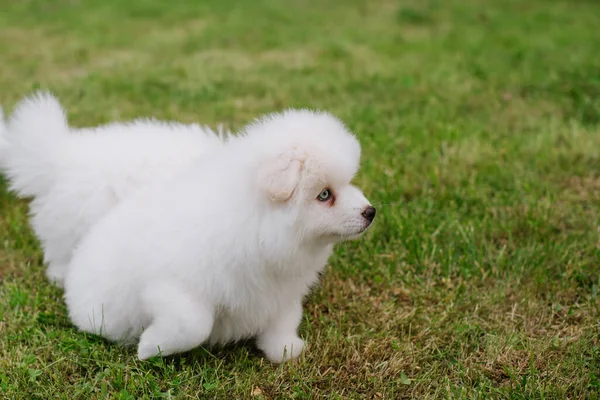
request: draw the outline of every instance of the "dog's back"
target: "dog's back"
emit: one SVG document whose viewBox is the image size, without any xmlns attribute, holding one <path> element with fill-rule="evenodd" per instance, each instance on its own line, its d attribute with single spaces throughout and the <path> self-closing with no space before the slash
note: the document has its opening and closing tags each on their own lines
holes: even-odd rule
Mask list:
<svg viewBox="0 0 600 400">
<path fill-rule="evenodd" d="M 62 285 L 72 250 L 91 227 L 118 203 L 134 191 L 153 181 L 167 179 L 175 174 L 183 167 L 222 144 L 225 137 L 199 125 L 174 124 L 150 120 L 139 120 L 128 123 L 114 123 L 95 128 L 73 129 L 68 126 L 65 113 L 57 100 L 48 93 L 39 93 L 22 101 L 8 122 L 0 139 L 0 166 L 8 178 L 12 188 L 20 197 L 34 197 L 31 205 L 32 225 L 45 250 L 45 261 L 49 263 L 48 277 Z"/>
</svg>

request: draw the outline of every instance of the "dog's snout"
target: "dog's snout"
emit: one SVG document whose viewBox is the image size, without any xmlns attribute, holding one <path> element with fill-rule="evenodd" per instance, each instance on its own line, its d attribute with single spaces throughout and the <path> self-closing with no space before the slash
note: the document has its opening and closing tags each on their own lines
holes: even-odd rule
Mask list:
<svg viewBox="0 0 600 400">
<path fill-rule="evenodd" d="M 370 222 L 372 222 L 374 219 L 376 214 L 376 210 L 374 207 L 370 206 L 369 206 L 365 208 L 361 214 L 362 214 L 362 216 Z"/>
</svg>

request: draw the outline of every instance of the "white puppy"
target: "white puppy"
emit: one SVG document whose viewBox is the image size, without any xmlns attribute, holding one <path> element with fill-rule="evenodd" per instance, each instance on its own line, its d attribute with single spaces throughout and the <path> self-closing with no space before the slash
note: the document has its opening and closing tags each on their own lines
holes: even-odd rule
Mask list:
<svg viewBox="0 0 600 400">
<path fill-rule="evenodd" d="M 359 164 L 360 146 L 354 136 L 335 118 L 327 114 L 308 111 L 289 111 L 264 118 L 248 126 L 240 136 L 230 138 L 226 144 L 187 168 L 182 174 L 168 181 L 150 185 L 126 198 L 92 229 L 75 252 L 66 279 L 65 296 L 71 320 L 81 330 L 100 335 L 113 341 L 132 342 L 139 338 L 138 355 L 140 359 L 186 351 L 203 343 L 214 344 L 255 337 L 258 346 L 273 363 L 295 358 L 303 351 L 304 344 L 296 332 L 301 320 L 303 299 L 322 271 L 336 242 L 357 238 L 369 227 L 376 212 L 359 190 L 350 184 Z"/>
<path fill-rule="evenodd" d="M 154 181 L 169 178 L 201 156 L 221 146 L 226 136 L 216 134 L 205 126 L 168 123 L 150 120 L 138 120 L 128 123 L 113 123 L 95 128 L 73 129 L 68 126 L 65 113 L 56 99 L 47 93 L 41 92 L 22 101 L 0 134 L 0 169 L 4 170 L 11 183 L 11 188 L 22 197 L 34 197 L 30 207 L 32 226 L 44 249 L 48 277 L 62 287 L 73 250 L 89 229 L 120 201 L 139 188 Z"/>
</svg>

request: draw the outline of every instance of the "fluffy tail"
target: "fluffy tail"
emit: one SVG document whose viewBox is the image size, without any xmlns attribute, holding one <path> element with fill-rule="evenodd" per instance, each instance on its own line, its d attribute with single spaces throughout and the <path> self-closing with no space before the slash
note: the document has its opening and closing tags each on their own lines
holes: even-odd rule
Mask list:
<svg viewBox="0 0 600 400">
<path fill-rule="evenodd" d="M 39 196 L 45 194 L 53 184 L 56 166 L 61 162 L 61 151 L 64 141 L 68 138 L 69 129 L 65 114 L 57 99 L 47 92 L 38 92 L 19 103 L 6 125 L 3 124 L 0 141 L 0 167 L 9 179 L 12 190 L 22 197 Z"/>
</svg>

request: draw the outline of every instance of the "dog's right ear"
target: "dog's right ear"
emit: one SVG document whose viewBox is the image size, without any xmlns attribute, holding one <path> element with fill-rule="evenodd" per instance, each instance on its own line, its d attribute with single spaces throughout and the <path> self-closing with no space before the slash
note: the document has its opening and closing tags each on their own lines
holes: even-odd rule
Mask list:
<svg viewBox="0 0 600 400">
<path fill-rule="evenodd" d="M 268 194 L 272 201 L 285 202 L 291 198 L 299 183 L 302 175 L 302 171 L 304 167 L 305 157 L 295 151 L 289 151 L 281 154 L 263 163 L 259 170 L 259 182 L 261 186 Z"/>
</svg>

